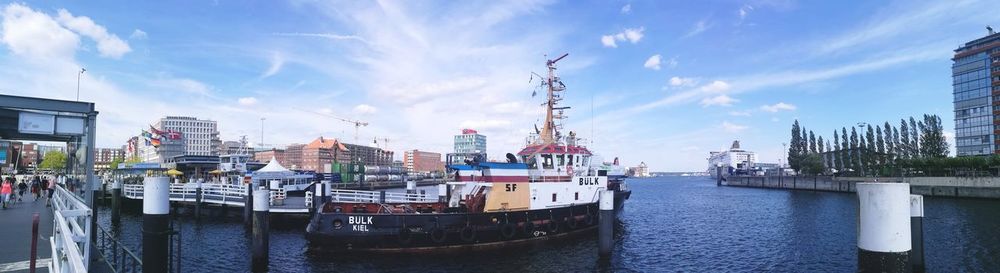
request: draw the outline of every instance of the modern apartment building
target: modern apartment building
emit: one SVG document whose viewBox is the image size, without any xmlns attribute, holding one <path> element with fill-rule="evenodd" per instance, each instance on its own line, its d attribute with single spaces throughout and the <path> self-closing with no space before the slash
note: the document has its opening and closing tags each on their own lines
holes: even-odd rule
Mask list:
<svg viewBox="0 0 1000 273">
<path fill-rule="evenodd" d="M 125 159 L 125 153 L 124 149 L 120 148 L 96 148 L 94 155 L 95 160 L 94 165 L 95 170 L 106 170 L 111 168 L 110 163 L 116 159 Z"/>
<path fill-rule="evenodd" d="M 442 157 L 440 153 L 429 152 L 416 150 L 409 150 L 404 152 L 403 165 L 408 172 L 427 172 L 444 171 L 444 164 L 442 161 Z"/>
<path fill-rule="evenodd" d="M 155 132 L 151 132 L 153 137 L 159 139 L 160 143 L 156 145 L 149 143 L 149 139 L 140 138 L 138 144 L 141 156 L 144 162 L 168 163 L 175 157 L 183 155 L 196 156 L 218 156 L 221 142 L 216 121 L 198 119 L 194 117 L 168 116 L 155 121 L 150 131 L 159 131 L 168 137 L 163 137 Z"/>
<path fill-rule="evenodd" d="M 956 155 L 962 156 L 1000 154 L 1000 106 L 1000 35 L 988 27 L 988 35 L 966 43 L 955 51 L 952 68 L 956 143 Z"/>
<path fill-rule="evenodd" d="M 454 153 L 486 153 L 486 136 L 479 134 L 476 130 L 470 129 L 463 129 L 462 134 L 454 136 Z M 464 158 L 456 157 L 452 159 L 460 162 L 464 161 Z"/>
</svg>

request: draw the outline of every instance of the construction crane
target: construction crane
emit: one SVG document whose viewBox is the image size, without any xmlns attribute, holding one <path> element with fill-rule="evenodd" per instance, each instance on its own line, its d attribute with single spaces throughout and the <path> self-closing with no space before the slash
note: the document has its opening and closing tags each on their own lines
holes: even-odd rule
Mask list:
<svg viewBox="0 0 1000 273">
<path fill-rule="evenodd" d="M 335 119 L 348 123 L 353 124 L 355 129 L 354 138 L 354 143 L 358 143 L 359 138 L 358 137 L 359 127 L 370 125 L 368 122 L 353 120 L 336 116 L 329 114 L 314 111 L 302 110 L 308 112 Z"/>
</svg>

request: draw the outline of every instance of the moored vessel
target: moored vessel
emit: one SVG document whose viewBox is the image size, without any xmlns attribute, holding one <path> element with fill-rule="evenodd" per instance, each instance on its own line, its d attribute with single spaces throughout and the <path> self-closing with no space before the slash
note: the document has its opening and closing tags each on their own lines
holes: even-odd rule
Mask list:
<svg viewBox="0 0 1000 273">
<path fill-rule="evenodd" d="M 401 252 L 455 251 L 501 248 L 552 239 L 574 237 L 594 230 L 598 222 L 599 191 L 614 190 L 614 208 L 619 212 L 631 193 L 624 180 L 626 172 L 616 158 L 613 163 L 606 163 L 584 146 L 573 131 L 564 136 L 560 131 L 564 111 L 570 107 L 558 107 L 566 87 L 556 73 L 556 63 L 567 55 L 547 61 L 548 75 L 543 84 L 547 89 L 545 123 L 517 154 L 507 153 L 505 162 L 485 162 L 485 155 L 474 156 L 462 155 L 463 162 L 447 162 L 452 181 L 439 186 L 439 197 L 435 199 L 410 196 L 387 197 L 383 192 L 379 198 L 366 201 L 333 199 L 324 202 L 312 217 L 307 228 L 307 240 L 328 250 L 344 251 Z"/>
</svg>

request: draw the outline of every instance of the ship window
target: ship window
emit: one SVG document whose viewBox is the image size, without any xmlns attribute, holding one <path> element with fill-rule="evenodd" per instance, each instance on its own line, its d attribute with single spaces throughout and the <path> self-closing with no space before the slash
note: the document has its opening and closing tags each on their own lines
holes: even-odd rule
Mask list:
<svg viewBox="0 0 1000 273">
<path fill-rule="evenodd" d="M 568 164 L 566 165 L 572 165 L 570 166 L 574 165 L 574 159 L 573 161 L 574 156 L 573 155 L 569 155 L 567 156 L 568 158 Z"/>
<path fill-rule="evenodd" d="M 553 169 L 553 159 L 551 154 L 544 154 L 542 155 L 541 155 L 543 163 L 542 161 L 542 164 L 544 169 Z"/>
<path fill-rule="evenodd" d="M 575 200 L 579 200 L 579 192 L 575 192 Z"/>
<path fill-rule="evenodd" d="M 537 161 L 534 155 L 529 155 L 531 156 L 525 156 L 524 159 L 525 164 L 527 164 L 528 168 L 531 169 L 537 169 Z"/>
<path fill-rule="evenodd" d="M 556 155 L 557 162 L 557 166 L 563 167 L 566 165 L 565 160 L 565 156 L 560 154 L 561 155 Z"/>
<path fill-rule="evenodd" d="M 557 200 L 557 195 L 558 194 L 554 193 L 552 195 L 552 202 L 556 202 Z"/>
</svg>

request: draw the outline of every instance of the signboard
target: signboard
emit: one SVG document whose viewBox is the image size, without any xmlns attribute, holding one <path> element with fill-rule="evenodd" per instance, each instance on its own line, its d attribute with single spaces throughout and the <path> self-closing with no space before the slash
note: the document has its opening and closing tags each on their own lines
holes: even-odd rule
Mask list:
<svg viewBox="0 0 1000 273">
<path fill-rule="evenodd" d="M 6 151 L 0 150 L 0 164 L 6 164 L 7 158 L 7 153 Z"/>
<path fill-rule="evenodd" d="M 55 133 L 62 135 L 83 135 L 85 126 L 85 120 L 80 117 L 56 116 L 56 124 Z"/>
<path fill-rule="evenodd" d="M 25 112 L 19 112 L 18 128 L 18 132 L 24 134 L 47 134 L 49 135 L 54 134 L 55 128 L 55 117 L 54 115 Z"/>
</svg>

